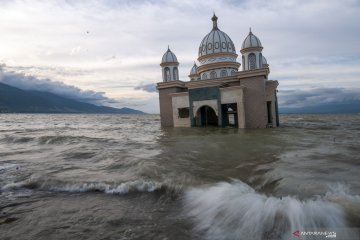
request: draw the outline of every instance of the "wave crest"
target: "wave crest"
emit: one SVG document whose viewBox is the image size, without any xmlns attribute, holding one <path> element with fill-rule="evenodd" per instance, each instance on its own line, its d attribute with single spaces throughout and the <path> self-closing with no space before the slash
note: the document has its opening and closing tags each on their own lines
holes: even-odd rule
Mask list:
<svg viewBox="0 0 360 240">
<path fill-rule="evenodd" d="M 153 192 L 160 189 L 164 188 L 163 184 L 151 181 L 139 180 L 131 181 L 120 183 L 93 182 L 66 182 L 50 180 L 37 180 L 31 179 L 26 181 L 14 183 L 9 183 L 2 187 L 2 191 L 7 190 L 11 190 L 23 188 L 34 189 L 38 189 L 47 191 L 64 192 L 103 192 L 109 194 L 125 194 L 131 192 Z"/>
<path fill-rule="evenodd" d="M 258 193 L 248 185 L 240 181 L 235 181 L 229 183 L 223 182 L 209 187 L 192 189 L 185 193 L 185 207 L 187 215 L 193 219 L 195 224 L 195 229 L 205 235 L 207 239 L 216 239 L 220 240 L 231 239 L 288 239 L 292 237 L 292 232 L 304 229 L 339 228 L 347 228 L 345 213 L 342 208 L 337 204 L 321 199 L 302 201 L 292 197 L 277 198 Z"/>
</svg>

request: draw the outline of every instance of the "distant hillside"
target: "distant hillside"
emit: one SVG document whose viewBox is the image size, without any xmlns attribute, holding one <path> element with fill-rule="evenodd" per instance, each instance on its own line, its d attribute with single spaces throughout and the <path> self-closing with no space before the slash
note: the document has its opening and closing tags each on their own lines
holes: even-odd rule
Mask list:
<svg viewBox="0 0 360 240">
<path fill-rule="evenodd" d="M 123 108 L 119 109 L 115 108 L 95 105 L 81 102 L 67 98 L 62 97 L 48 92 L 34 91 L 26 91 L 1 83 L 0 84 L 0 112 L 5 113 L 109 113 L 132 114 L 145 114 L 143 112 L 129 108 Z"/>
<path fill-rule="evenodd" d="M 294 108 L 279 108 L 279 112 L 282 113 L 296 113 L 303 114 L 301 113 L 315 114 L 320 113 L 318 114 L 325 113 L 360 113 L 360 101 L 351 101 L 353 102 L 337 103 L 331 103 L 312 106 L 308 107 Z"/>
</svg>

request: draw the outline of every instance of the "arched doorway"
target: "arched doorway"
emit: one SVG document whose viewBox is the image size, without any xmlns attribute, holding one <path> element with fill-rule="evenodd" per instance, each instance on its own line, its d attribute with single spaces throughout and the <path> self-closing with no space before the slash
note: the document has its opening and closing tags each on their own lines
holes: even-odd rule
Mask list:
<svg viewBox="0 0 360 240">
<path fill-rule="evenodd" d="M 206 126 L 204 127 L 211 126 L 218 126 L 218 116 L 217 116 L 215 111 L 212 107 L 205 105 L 198 109 L 196 116 L 196 126 Z"/>
</svg>

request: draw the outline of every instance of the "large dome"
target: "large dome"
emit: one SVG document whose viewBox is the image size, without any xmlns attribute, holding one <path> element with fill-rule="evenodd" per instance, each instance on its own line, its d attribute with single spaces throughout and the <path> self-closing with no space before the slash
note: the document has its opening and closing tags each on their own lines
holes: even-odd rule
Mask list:
<svg viewBox="0 0 360 240">
<path fill-rule="evenodd" d="M 202 41 L 199 47 L 198 57 L 199 55 L 199 57 L 210 54 L 217 53 L 236 53 L 235 47 L 232 41 L 228 35 L 220 30 L 217 26 L 217 18 L 214 13 L 214 15 L 212 18 L 213 23 L 213 27 L 212 31 L 205 36 Z"/>
<path fill-rule="evenodd" d="M 169 46 L 168 49 L 164 54 L 162 58 L 161 64 L 162 63 L 178 63 L 176 55 L 169 49 Z"/>
<path fill-rule="evenodd" d="M 248 35 L 245 39 L 242 45 L 242 48 L 241 49 L 249 48 L 254 47 L 262 47 L 261 43 L 258 37 L 257 37 L 251 32 L 251 28 L 250 31 Z"/>
</svg>

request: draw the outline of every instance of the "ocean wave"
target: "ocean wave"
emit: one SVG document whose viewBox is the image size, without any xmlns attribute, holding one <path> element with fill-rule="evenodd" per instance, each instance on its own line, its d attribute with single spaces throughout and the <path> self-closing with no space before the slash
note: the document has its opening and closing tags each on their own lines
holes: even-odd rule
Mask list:
<svg viewBox="0 0 360 240">
<path fill-rule="evenodd" d="M 306 229 L 317 230 L 327 228 L 342 228 L 344 229 L 348 227 L 344 209 L 339 205 L 329 200 L 331 194 L 321 198 L 320 197 L 310 200 L 302 201 L 290 196 L 278 198 L 258 193 L 248 185 L 240 181 L 235 180 L 230 183 L 222 182 L 212 186 L 192 189 L 186 192 L 184 197 L 186 214 L 194 221 L 196 230 L 205 235 L 206 239 L 215 239 L 219 240 L 232 239 L 291 239 L 293 231 Z M 348 238 L 353 237 L 354 232 L 346 232 Z M 339 191 L 338 196 L 342 195 Z"/>
<path fill-rule="evenodd" d="M 9 143 L 13 144 L 20 143 L 25 143 L 35 140 L 35 138 L 33 137 L 18 136 L 14 135 L 5 135 L 4 137 L 0 139 L 1 142 Z"/>
<path fill-rule="evenodd" d="M 152 192 L 166 188 L 164 184 L 156 182 L 143 180 L 138 180 L 119 183 L 95 182 L 65 182 L 63 181 L 49 180 L 30 179 L 28 180 L 19 182 L 9 183 L 2 187 L 2 191 L 11 190 L 15 190 L 24 188 L 27 189 L 35 189 L 47 191 L 62 192 L 80 192 L 102 192 L 108 194 L 125 194 L 131 192 Z"/>
<path fill-rule="evenodd" d="M 80 136 L 58 135 L 48 135 L 37 137 L 20 136 L 16 135 L 5 135 L 4 137 L 0 139 L 1 143 L 2 142 L 13 144 L 31 143 L 35 143 L 41 145 L 63 144 L 69 143 L 82 142 L 92 142 L 90 141 L 99 142 L 105 142 L 109 141 L 108 139 L 100 138 L 93 138 L 85 136 Z"/>
<path fill-rule="evenodd" d="M 2 171 L 14 168 L 18 168 L 18 164 L 3 164 L 5 165 L 0 165 L 0 171 Z"/>
</svg>

